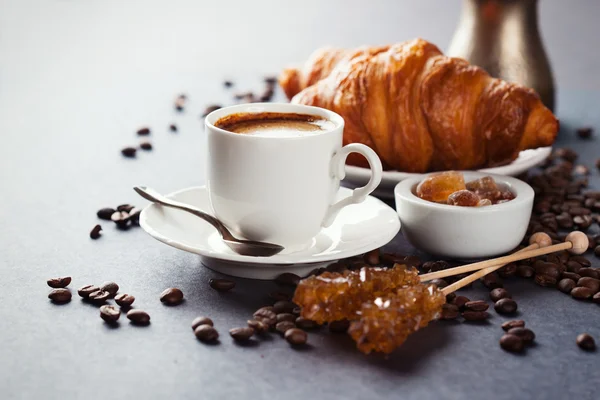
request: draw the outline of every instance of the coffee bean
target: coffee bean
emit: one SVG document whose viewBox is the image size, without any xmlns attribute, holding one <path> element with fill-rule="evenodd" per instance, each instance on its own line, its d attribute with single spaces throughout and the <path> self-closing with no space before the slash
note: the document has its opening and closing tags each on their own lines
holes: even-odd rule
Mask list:
<svg viewBox="0 0 600 400">
<path fill-rule="evenodd" d="M 167 288 L 161 293 L 160 297 L 160 301 L 165 304 L 173 306 L 179 304 L 183 301 L 184 297 L 183 293 L 180 289 L 176 288 Z"/>
<path fill-rule="evenodd" d="M 578 274 L 571 272 L 563 272 L 560 276 L 564 279 L 570 279 L 576 282 L 582 277 Z"/>
<path fill-rule="evenodd" d="M 511 334 L 517 336 L 521 338 L 525 344 L 529 344 L 533 342 L 535 338 L 535 334 L 532 330 L 522 327 L 515 327 L 508 330 L 508 334 Z"/>
<path fill-rule="evenodd" d="M 71 301 L 72 295 L 69 289 L 63 288 L 55 288 L 57 289 L 53 289 L 48 295 L 48 298 L 53 302 L 59 304 L 67 303 Z"/>
<path fill-rule="evenodd" d="M 517 274 L 519 277 L 526 278 L 532 278 L 535 274 L 535 270 L 530 266 L 522 264 L 519 264 L 517 268 Z"/>
<path fill-rule="evenodd" d="M 285 313 L 291 313 L 292 311 L 296 306 L 293 302 L 284 300 L 281 300 L 276 302 L 273 306 L 273 310 L 276 314 Z"/>
<path fill-rule="evenodd" d="M 594 295 L 594 291 L 592 289 L 585 287 L 576 287 L 570 292 L 572 297 L 579 300 L 584 300 L 589 299 Z"/>
<path fill-rule="evenodd" d="M 116 210 L 112 208 L 103 208 L 97 211 L 97 217 L 103 220 L 110 220 L 111 216 Z"/>
<path fill-rule="evenodd" d="M 563 229 L 568 229 L 572 228 L 574 224 L 572 219 L 570 215 L 566 213 L 562 213 L 556 217 L 556 220 L 559 227 Z"/>
<path fill-rule="evenodd" d="M 248 341 L 254 334 L 254 330 L 250 327 L 241 327 L 237 328 L 234 328 L 229 330 L 230 335 L 235 341 L 242 342 Z"/>
<path fill-rule="evenodd" d="M 580 165 L 576 165 L 573 171 L 574 174 L 577 175 L 589 175 L 590 173 L 589 168 L 584 165 L 578 164 Z"/>
<path fill-rule="evenodd" d="M 457 295 L 453 292 L 446 295 L 446 303 L 450 303 L 451 304 L 453 302 Z"/>
<path fill-rule="evenodd" d="M 147 151 L 152 150 L 153 147 L 151 143 L 147 141 L 145 141 L 140 143 L 140 148 Z"/>
<path fill-rule="evenodd" d="M 579 263 L 582 267 L 590 267 L 591 265 L 591 261 L 586 258 L 585 256 L 579 255 L 573 255 L 569 257 L 571 261 L 575 261 Z"/>
<path fill-rule="evenodd" d="M 493 289 L 503 287 L 503 285 L 502 281 L 497 274 L 497 273 L 493 272 L 489 274 L 488 274 L 481 278 L 482 283 L 489 289 Z"/>
<path fill-rule="evenodd" d="M 516 312 L 518 307 L 517 303 L 512 299 L 508 298 L 502 298 L 495 303 L 494 308 L 499 314 L 511 314 Z"/>
<path fill-rule="evenodd" d="M 448 284 L 444 279 L 438 278 L 430 281 L 429 283 L 434 285 L 438 287 L 437 288 L 441 289 L 449 285 Z"/>
<path fill-rule="evenodd" d="M 105 282 L 100 286 L 100 290 L 106 291 L 107 292 L 111 294 L 111 297 L 114 297 L 118 291 L 119 289 L 119 285 L 114 282 Z"/>
<path fill-rule="evenodd" d="M 375 265 L 379 264 L 380 260 L 380 253 L 379 249 L 375 249 L 365 254 L 364 257 L 365 262 L 366 262 L 371 265 Z"/>
<path fill-rule="evenodd" d="M 470 301 L 464 304 L 464 308 L 465 310 L 474 311 L 486 311 L 489 307 L 488 303 L 483 300 L 473 300 L 475 301 Z"/>
<path fill-rule="evenodd" d="M 81 298 L 87 299 L 91 293 L 101 290 L 97 286 L 93 285 L 86 285 L 78 289 L 78 293 Z"/>
<path fill-rule="evenodd" d="M 285 334 L 287 330 L 292 329 L 296 327 L 295 323 L 290 321 L 283 321 L 278 323 L 277 323 L 275 327 L 276 331 L 283 335 Z"/>
<path fill-rule="evenodd" d="M 268 325 L 267 325 L 261 321 L 257 320 L 248 320 L 247 323 L 249 327 L 253 328 L 253 329 L 256 333 L 261 334 L 267 332 L 269 329 Z"/>
<path fill-rule="evenodd" d="M 584 276 L 577 281 L 577 286 L 580 287 L 586 287 L 590 289 L 594 292 L 594 294 L 600 291 L 600 280 L 592 277 Z"/>
<path fill-rule="evenodd" d="M 135 297 L 131 295 L 127 294 L 120 294 L 114 297 L 115 301 L 119 306 L 126 308 L 131 306 L 135 300 Z"/>
<path fill-rule="evenodd" d="M 559 282 L 557 286 L 559 290 L 563 292 L 569 294 L 571 291 L 576 285 L 575 281 L 571 279 L 567 278 L 565 278 L 560 281 Z"/>
<path fill-rule="evenodd" d="M 498 270 L 498 275 L 502 278 L 508 278 L 512 277 L 516 275 L 517 268 L 517 264 L 515 263 L 509 263 L 502 267 Z"/>
<path fill-rule="evenodd" d="M 129 158 L 132 158 L 136 156 L 136 148 L 132 147 L 126 147 L 121 150 L 122 155 Z"/>
<path fill-rule="evenodd" d="M 465 304 L 470 301 L 470 299 L 464 296 L 458 296 L 454 299 L 453 304 L 456 305 L 459 309 L 459 310 L 463 311 L 464 309 Z"/>
<path fill-rule="evenodd" d="M 142 209 L 138 208 L 133 208 L 129 213 L 127 220 L 134 224 L 139 224 L 139 219 Z"/>
<path fill-rule="evenodd" d="M 224 292 L 232 290 L 236 285 L 236 282 L 233 281 L 228 279 L 210 279 L 209 283 L 211 287 L 212 288 L 220 292 Z"/>
<path fill-rule="evenodd" d="M 292 314 L 298 316 L 300 316 L 301 312 L 301 308 L 300 307 L 296 307 L 292 310 Z"/>
<path fill-rule="evenodd" d="M 513 298 L 510 294 L 506 289 L 502 288 L 497 288 L 490 291 L 490 299 L 495 302 L 503 298 Z"/>
<path fill-rule="evenodd" d="M 138 129 L 136 133 L 140 136 L 146 136 L 150 134 L 151 132 L 149 128 L 147 127 L 143 127 L 139 129 Z"/>
<path fill-rule="evenodd" d="M 97 290 L 97 291 L 90 293 L 87 298 L 92 302 L 96 304 L 102 304 L 107 300 L 113 297 L 112 296 L 109 292 L 108 292 L 101 290 Z"/>
<path fill-rule="evenodd" d="M 570 260 L 566 263 L 567 271 L 575 273 L 578 273 L 579 271 L 582 267 L 582 265 L 575 261 L 571 260 Z"/>
<path fill-rule="evenodd" d="M 590 215 L 583 215 L 581 216 L 575 216 L 573 219 L 574 224 L 576 224 L 580 230 L 584 231 L 588 229 L 591 225 L 593 221 Z"/>
<path fill-rule="evenodd" d="M 306 332 L 298 328 L 293 328 L 287 330 L 284 335 L 285 338 L 288 343 L 294 346 L 297 346 L 306 344 L 307 340 L 307 336 Z"/>
<path fill-rule="evenodd" d="M 552 287 L 556 286 L 557 280 L 557 278 L 545 275 L 536 274 L 534 278 L 535 283 L 536 283 L 541 286 L 546 287 Z"/>
<path fill-rule="evenodd" d="M 136 325 L 148 325 L 150 322 L 150 318 L 149 314 L 142 310 L 138 309 L 132 309 L 127 312 L 126 316 L 131 322 L 132 323 Z"/>
<path fill-rule="evenodd" d="M 259 101 L 262 102 L 267 102 L 271 101 L 274 95 L 274 90 L 270 88 L 267 88 L 259 97 Z"/>
<path fill-rule="evenodd" d="M 270 85 L 274 85 L 276 84 L 278 80 L 277 77 L 273 76 L 267 76 L 263 78 L 264 82 Z"/>
<path fill-rule="evenodd" d="M 522 320 L 509 320 L 511 321 L 507 321 L 502 324 L 502 329 L 506 331 L 508 331 L 513 328 L 518 328 L 518 327 L 522 328 L 525 326 L 525 322 Z"/>
<path fill-rule="evenodd" d="M 578 154 L 573 150 L 569 148 L 558 148 L 555 152 L 556 157 L 558 157 L 571 162 L 575 161 L 578 157 Z"/>
<path fill-rule="evenodd" d="M 229 80 L 225 80 L 223 83 L 223 85 L 227 88 L 229 88 L 233 86 L 233 82 Z"/>
<path fill-rule="evenodd" d="M 596 303 L 600 304 L 600 292 L 596 293 L 592 298 L 592 300 L 595 304 Z"/>
<path fill-rule="evenodd" d="M 557 279 L 560 277 L 560 271 L 557 265 L 549 262 L 537 261 L 534 265 L 535 273 L 541 275 L 545 275 Z"/>
<path fill-rule="evenodd" d="M 296 316 L 290 313 L 280 313 L 282 314 L 277 314 L 276 321 L 277 323 L 285 321 L 288 321 L 295 322 L 297 318 Z"/>
<path fill-rule="evenodd" d="M 334 321 L 329 323 L 328 326 L 328 330 L 332 333 L 347 333 L 348 329 L 349 329 L 350 323 L 348 320 L 337 320 L 339 321 Z"/>
<path fill-rule="evenodd" d="M 590 335 L 586 333 L 581 333 L 583 334 L 578 335 L 576 341 L 577 345 L 582 349 L 588 351 L 594 351 L 596 348 L 596 346 L 594 338 Z"/>
<path fill-rule="evenodd" d="M 104 305 L 100 307 L 100 316 L 105 322 L 110 323 L 114 323 L 118 321 L 120 317 L 120 310 L 115 307 L 111 305 Z"/>
<path fill-rule="evenodd" d="M 129 213 L 129 212 L 136 207 L 132 205 L 126 203 L 118 206 L 116 210 L 117 211 Z"/>
<path fill-rule="evenodd" d="M 214 325 L 213 321 L 209 318 L 204 316 L 199 316 L 193 320 L 191 326 L 193 331 L 194 330 L 199 326 L 202 325 L 207 325 L 214 326 Z"/>
<path fill-rule="evenodd" d="M 499 343 L 502 349 L 506 351 L 515 353 L 519 353 L 523 352 L 524 348 L 524 344 L 523 340 L 519 337 L 511 334 L 505 334 L 500 339 Z"/>
<path fill-rule="evenodd" d="M 276 316 L 275 312 L 272 311 L 274 307 L 263 307 L 259 309 L 258 309 L 253 315 L 255 319 L 260 321 L 269 326 L 272 326 L 276 324 L 277 317 Z"/>
<path fill-rule="evenodd" d="M 218 110 L 218 109 L 222 108 L 222 106 L 217 104 L 213 104 L 206 107 L 202 114 L 202 118 L 206 117 L 206 116 L 214 111 Z"/>
<path fill-rule="evenodd" d="M 468 321 L 480 321 L 485 320 L 489 318 L 489 313 L 485 311 L 469 311 L 467 310 L 462 313 L 463 318 Z"/>
<path fill-rule="evenodd" d="M 600 274 L 599 274 L 597 269 L 589 267 L 583 267 L 585 268 L 581 268 L 578 272 L 579 275 L 583 277 L 589 277 L 593 278 L 598 279 L 600 278 Z"/>
<path fill-rule="evenodd" d="M 210 325 L 205 324 L 203 325 L 199 325 L 194 331 L 195 336 L 201 341 L 206 342 L 213 342 L 218 339 L 219 335 L 217 331 L 214 327 Z"/>
<path fill-rule="evenodd" d="M 580 139 L 588 139 L 592 136 L 593 128 L 589 127 L 581 127 L 576 130 L 577 134 Z"/>
<path fill-rule="evenodd" d="M 99 233 L 103 230 L 102 229 L 101 225 L 97 224 L 92 229 L 89 234 L 90 238 L 95 240 L 96 239 L 100 238 L 101 234 Z"/>
<path fill-rule="evenodd" d="M 174 124 L 170 124 L 169 126 L 169 130 L 172 132 L 177 132 L 178 130 L 177 126 Z"/>
<path fill-rule="evenodd" d="M 52 278 L 47 280 L 47 284 L 52 288 L 64 288 L 68 286 L 71 282 L 71 277 L 67 276 L 67 277 Z"/>
<path fill-rule="evenodd" d="M 442 308 L 441 317 L 439 317 L 443 320 L 451 320 L 456 319 L 459 315 L 459 307 L 454 304 L 450 304 L 446 303 L 447 304 L 443 304 Z"/>
<path fill-rule="evenodd" d="M 295 321 L 295 325 L 299 328 L 305 330 L 309 330 L 319 328 L 319 324 L 318 324 L 314 321 L 307 319 L 303 317 L 298 317 Z"/>
<path fill-rule="evenodd" d="M 281 285 L 288 286 L 297 286 L 301 278 L 297 275 L 292 273 L 284 273 L 279 275 L 275 278 L 275 282 Z"/>
</svg>

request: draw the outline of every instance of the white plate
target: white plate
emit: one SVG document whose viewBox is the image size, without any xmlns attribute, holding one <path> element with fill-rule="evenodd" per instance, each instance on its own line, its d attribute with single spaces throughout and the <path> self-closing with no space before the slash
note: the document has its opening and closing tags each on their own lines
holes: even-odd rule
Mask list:
<svg viewBox="0 0 600 400">
<path fill-rule="evenodd" d="M 290 272 L 303 276 L 312 270 L 336 260 L 362 254 L 388 243 L 400 231 L 400 222 L 396 211 L 374 197 L 369 196 L 363 203 L 351 205 L 342 210 L 332 225 L 319 233 L 304 250 L 286 251 L 271 257 L 253 257 L 236 254 L 224 244 L 215 229 L 203 220 L 186 212 L 151 204 L 144 209 L 140 216 L 140 225 L 145 231 L 158 240 L 176 248 L 201 255 L 204 265 L 216 271 L 235 276 L 257 279 L 273 279 L 281 273 Z M 176 192 L 166 196 L 210 212 L 211 208 L 206 187 L 193 187 Z M 341 198 L 351 194 L 351 189 L 341 188 L 336 197 Z"/>
<path fill-rule="evenodd" d="M 493 168 L 479 169 L 478 171 L 494 174 L 512 176 L 516 176 L 541 163 L 551 154 L 552 149 L 550 146 L 541 148 L 522 151 L 517 158 L 509 164 Z M 419 176 L 424 174 L 409 173 L 396 171 L 383 171 L 383 178 L 381 183 L 373 194 L 378 197 L 390 199 L 394 197 L 393 190 L 396 184 L 405 179 Z M 346 175 L 344 181 L 344 185 L 352 188 L 365 185 L 370 178 L 371 174 L 369 169 L 360 167 L 346 165 L 345 169 Z"/>
</svg>

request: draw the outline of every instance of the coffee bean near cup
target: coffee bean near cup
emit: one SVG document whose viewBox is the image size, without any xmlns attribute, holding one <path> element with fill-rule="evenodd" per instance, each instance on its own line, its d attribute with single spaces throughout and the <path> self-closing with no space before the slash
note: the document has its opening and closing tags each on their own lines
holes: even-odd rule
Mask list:
<svg viewBox="0 0 600 400">
<path fill-rule="evenodd" d="M 300 105 L 267 103 L 257 103 L 232 106 L 213 111 L 206 118 L 208 149 L 207 186 L 214 215 L 228 227 L 248 239 L 275 243 L 285 246 L 287 252 L 307 247 L 322 228 L 331 225 L 340 210 L 347 205 L 363 202 L 382 180 L 382 165 L 376 153 L 366 145 L 353 143 L 342 147 L 344 120 L 338 114 L 321 108 Z M 364 187 L 358 188 L 348 197 L 335 201 L 341 180 L 344 176 L 345 161 L 350 153 L 359 153 L 368 160 L 372 173 L 371 179 Z"/>
</svg>

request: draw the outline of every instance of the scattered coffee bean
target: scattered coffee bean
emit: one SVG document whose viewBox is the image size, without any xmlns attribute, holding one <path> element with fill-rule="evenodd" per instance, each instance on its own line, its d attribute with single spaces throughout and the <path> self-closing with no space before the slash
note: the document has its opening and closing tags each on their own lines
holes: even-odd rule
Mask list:
<svg viewBox="0 0 600 400">
<path fill-rule="evenodd" d="M 110 323 L 114 323 L 118 321 L 120 317 L 120 310 L 115 307 L 111 305 L 104 305 L 100 307 L 100 316 L 105 322 Z"/>
<path fill-rule="evenodd" d="M 267 325 L 268 326 L 272 326 L 276 324 L 277 318 L 277 317 L 274 311 L 273 312 L 273 307 L 263 307 L 259 309 L 258 309 L 253 315 L 255 319 L 260 321 Z"/>
<path fill-rule="evenodd" d="M 96 304 L 102 304 L 107 300 L 111 298 L 112 298 L 112 296 L 109 292 L 101 290 L 96 290 L 98 291 L 93 292 L 88 295 L 88 299 L 92 302 Z"/>
<path fill-rule="evenodd" d="M 218 332 L 214 327 L 210 325 L 204 324 L 199 326 L 195 328 L 194 333 L 196 337 L 200 340 L 204 342 L 212 342 L 217 340 L 219 336 Z"/>
<path fill-rule="evenodd" d="M 533 267 L 526 265 L 522 264 L 517 266 L 517 275 L 523 278 L 531 278 L 535 275 L 535 271 Z"/>
<path fill-rule="evenodd" d="M 441 319 L 444 320 L 451 320 L 456 319 L 459 315 L 459 307 L 454 304 L 449 304 L 447 303 L 442 306 Z"/>
<path fill-rule="evenodd" d="M 578 255 L 572 255 L 574 256 L 570 256 L 570 260 L 578 262 L 582 267 L 590 267 L 591 265 L 591 261 L 584 256 Z"/>
<path fill-rule="evenodd" d="M 135 297 L 131 295 L 127 294 L 120 294 L 114 297 L 115 301 L 119 306 L 126 308 L 131 306 L 135 300 Z"/>
<path fill-rule="evenodd" d="M 575 161 L 578 157 L 578 155 L 573 149 L 567 148 L 558 148 L 555 152 L 555 156 L 571 162 Z"/>
<path fill-rule="evenodd" d="M 593 128 L 589 127 L 582 127 L 577 129 L 577 134 L 580 139 L 588 139 L 592 136 Z"/>
<path fill-rule="evenodd" d="M 214 104 L 206 107 L 202 114 L 202 118 L 206 117 L 210 113 L 219 109 L 223 107 L 220 105 Z"/>
<path fill-rule="evenodd" d="M 380 253 L 379 249 L 375 249 L 365 254 L 364 257 L 365 262 L 366 262 L 371 265 L 375 265 L 379 264 L 380 260 Z"/>
<path fill-rule="evenodd" d="M 284 321 L 277 323 L 275 327 L 276 331 L 283 335 L 285 334 L 287 330 L 291 329 L 296 328 L 296 326 L 294 322 L 288 321 Z"/>
<path fill-rule="evenodd" d="M 270 85 L 274 85 L 278 82 L 277 77 L 273 76 L 268 76 L 264 77 L 264 82 Z"/>
<path fill-rule="evenodd" d="M 564 279 L 570 279 L 574 281 L 575 282 L 577 282 L 581 277 L 580 275 L 572 272 L 563 272 L 561 276 L 563 280 Z"/>
<path fill-rule="evenodd" d="M 592 298 L 592 300 L 595 304 L 596 303 L 600 304 L 600 292 L 596 293 Z"/>
<path fill-rule="evenodd" d="M 546 287 L 552 287 L 556 286 L 557 280 L 557 278 L 550 276 L 546 275 L 536 274 L 534 278 L 535 283 L 536 283 L 541 286 Z"/>
<path fill-rule="evenodd" d="M 236 282 L 233 281 L 228 279 L 210 279 L 209 284 L 212 288 L 220 292 L 224 292 L 232 290 L 236 285 Z"/>
<path fill-rule="evenodd" d="M 557 280 L 560 276 L 560 271 L 558 265 L 553 263 L 541 261 L 536 261 L 534 267 L 536 274 L 551 277 Z"/>
<path fill-rule="evenodd" d="M 253 329 L 256 333 L 261 334 L 267 332 L 269 329 L 268 325 L 267 325 L 261 321 L 257 320 L 248 320 L 247 323 L 249 327 Z"/>
<path fill-rule="evenodd" d="M 250 327 L 241 327 L 237 328 L 234 328 L 229 330 L 230 335 L 235 341 L 242 342 L 248 341 L 254 334 L 254 329 Z"/>
<path fill-rule="evenodd" d="M 92 229 L 89 234 L 90 238 L 95 240 L 96 239 L 100 238 L 102 229 L 101 225 L 97 224 Z"/>
<path fill-rule="evenodd" d="M 448 284 L 444 279 L 438 278 L 430 281 L 429 283 L 437 286 L 437 288 L 441 289 L 449 285 Z"/>
<path fill-rule="evenodd" d="M 63 288 L 55 288 L 57 289 L 53 289 L 48 295 L 48 298 L 53 302 L 59 304 L 67 303 L 71 301 L 72 295 L 69 289 Z"/>
<path fill-rule="evenodd" d="M 513 298 L 510 294 L 506 289 L 502 288 L 497 288 L 490 291 L 490 299 L 495 302 L 503 298 Z"/>
<path fill-rule="evenodd" d="M 600 280 L 592 277 L 584 276 L 577 281 L 577 286 L 582 287 L 586 287 L 590 289 L 594 292 L 594 294 L 600 291 Z"/>
<path fill-rule="evenodd" d="M 512 299 L 508 298 L 502 298 L 495 303 L 494 308 L 499 314 L 511 314 L 516 312 L 518 307 L 517 303 Z"/>
<path fill-rule="evenodd" d="M 576 285 L 575 281 L 571 279 L 567 278 L 565 278 L 560 281 L 559 282 L 557 286 L 560 291 L 564 293 L 569 294 L 571 291 Z"/>
<path fill-rule="evenodd" d="M 488 274 L 481 278 L 482 283 L 489 289 L 493 289 L 503 287 L 503 285 L 502 281 L 499 277 L 496 272 L 491 272 L 493 273 Z"/>
<path fill-rule="evenodd" d="M 113 298 L 119 290 L 119 286 L 117 283 L 108 281 L 104 283 L 100 286 L 100 290 L 106 291 L 106 292 L 110 293 Z"/>
<path fill-rule="evenodd" d="M 524 344 L 523 340 L 519 337 L 511 334 L 505 334 L 500 339 L 499 343 L 502 349 L 506 351 L 515 353 L 519 353 L 523 352 L 524 348 Z"/>
<path fill-rule="evenodd" d="M 291 297 L 289 294 L 279 291 L 274 291 L 270 293 L 269 292 L 269 296 L 272 300 L 279 301 L 288 301 L 292 298 Z"/>
<path fill-rule="evenodd" d="M 446 302 L 452 304 L 457 295 L 453 292 L 446 295 Z"/>
<path fill-rule="evenodd" d="M 304 331 L 298 328 L 293 328 L 287 330 L 284 335 L 285 338 L 288 343 L 294 346 L 298 346 L 306 344 L 307 340 L 307 333 Z"/>
<path fill-rule="evenodd" d="M 116 211 L 124 212 L 129 213 L 133 208 L 134 210 L 135 206 L 130 204 L 125 203 L 118 206 Z"/>
<path fill-rule="evenodd" d="M 297 275 L 292 273 L 284 273 L 282 274 L 281 274 L 276 277 L 275 282 L 281 285 L 288 286 L 297 286 L 301 278 Z"/>
<path fill-rule="evenodd" d="M 140 143 L 140 148 L 143 150 L 148 150 L 146 151 L 152 150 L 153 147 L 151 143 L 147 141 Z"/>
<path fill-rule="evenodd" d="M 594 338 L 590 335 L 586 333 L 581 333 L 583 334 L 578 335 L 576 341 L 577 345 L 582 349 L 588 351 L 594 351 L 596 348 L 596 346 Z"/>
<path fill-rule="evenodd" d="M 333 333 L 347 333 L 348 329 L 349 329 L 350 323 L 348 320 L 337 320 L 339 321 L 334 321 L 329 323 L 328 326 L 329 331 Z"/>
<path fill-rule="evenodd" d="M 516 275 L 517 268 L 517 264 L 515 263 L 509 263 L 502 267 L 498 270 L 498 275 L 502 278 L 510 278 Z"/>
<path fill-rule="evenodd" d="M 566 263 L 567 271 L 575 273 L 579 273 L 578 272 L 582 267 L 582 265 L 575 261 L 570 260 Z"/>
<path fill-rule="evenodd" d="M 264 102 L 270 102 L 272 99 L 274 95 L 274 90 L 270 88 L 267 88 L 259 97 L 259 101 Z"/>
<path fill-rule="evenodd" d="M 285 313 L 291 313 L 296 306 L 293 302 L 285 300 L 281 300 L 276 302 L 273 306 L 273 310 L 276 314 Z"/>
<path fill-rule="evenodd" d="M 150 134 L 151 132 L 149 128 L 147 127 L 143 127 L 139 129 L 138 129 L 136 133 L 140 136 L 146 136 Z"/>
<path fill-rule="evenodd" d="M 169 126 L 169 130 L 172 132 L 177 132 L 178 130 L 177 126 L 174 124 L 170 124 Z"/>
<path fill-rule="evenodd" d="M 67 276 L 67 277 L 52 278 L 47 280 L 47 284 L 52 288 L 64 288 L 68 286 L 71 282 L 71 277 Z"/>
<path fill-rule="evenodd" d="M 100 288 L 94 285 L 86 285 L 78 289 L 78 292 L 79 296 L 85 299 L 89 298 L 89 295 L 92 293 L 100 290 Z"/>
<path fill-rule="evenodd" d="M 295 321 L 295 325 L 299 328 L 305 330 L 309 330 L 318 328 L 320 326 L 316 322 L 302 317 L 298 317 Z"/>
<path fill-rule="evenodd" d="M 174 103 L 174 107 L 176 111 L 180 112 L 184 111 L 184 108 L 187 100 L 187 96 L 185 94 L 181 94 L 177 96 Z"/>
<path fill-rule="evenodd" d="M 599 271 L 594 268 L 588 267 L 584 267 L 579 270 L 578 274 L 582 277 L 589 277 L 597 279 L 600 278 L 600 274 L 597 272 Z"/>
<path fill-rule="evenodd" d="M 489 304 L 483 300 L 473 300 L 475 301 L 470 301 L 464 304 L 464 308 L 465 310 L 474 311 L 485 311 L 489 308 Z"/>
<path fill-rule="evenodd" d="M 97 217 L 103 220 L 111 220 L 111 217 L 112 215 L 116 210 L 112 208 L 103 208 L 97 211 Z"/>
<path fill-rule="evenodd" d="M 509 320 L 511 321 L 507 321 L 502 324 L 502 329 L 506 331 L 508 331 L 513 328 L 522 328 L 525 326 L 525 322 L 522 320 Z"/>
<path fill-rule="evenodd" d="M 458 296 L 454 299 L 453 304 L 455 304 L 459 309 L 459 310 L 463 311 L 464 309 L 465 304 L 471 300 L 464 296 Z"/>
<path fill-rule="evenodd" d="M 471 311 L 467 310 L 462 313 L 463 318 L 468 321 L 481 321 L 485 320 L 489 318 L 489 313 L 485 311 Z"/>
<path fill-rule="evenodd" d="M 132 158 L 136 156 L 137 149 L 133 147 L 126 147 L 121 150 L 122 155 L 129 158 Z"/>
<path fill-rule="evenodd" d="M 138 309 L 132 309 L 127 312 L 126 316 L 131 322 L 132 323 L 136 325 L 148 325 L 150 322 L 150 318 L 149 314 L 142 310 Z"/>
<path fill-rule="evenodd" d="M 183 301 L 184 297 L 183 293 L 180 289 L 176 288 L 167 288 L 161 293 L 160 297 L 160 301 L 165 304 L 173 306 L 179 304 Z"/>
<path fill-rule="evenodd" d="M 224 87 L 229 88 L 233 86 L 233 82 L 229 80 L 225 80 L 223 83 Z"/>
<path fill-rule="evenodd" d="M 214 325 L 213 321 L 209 318 L 204 316 L 199 316 L 193 320 L 191 326 L 192 326 L 192 330 L 195 330 L 198 326 L 203 325 L 207 325 L 214 326 Z"/>
<path fill-rule="evenodd" d="M 594 291 L 592 289 L 585 287 L 576 287 L 570 291 L 571 295 L 574 299 L 583 300 L 589 299 L 594 295 Z"/>
<path fill-rule="evenodd" d="M 535 333 L 531 330 L 527 328 L 521 327 L 515 327 L 508 330 L 508 334 L 511 334 L 517 336 L 521 338 L 525 344 L 529 344 L 533 342 L 535 338 Z"/>
<path fill-rule="evenodd" d="M 282 314 L 277 314 L 276 321 L 277 323 L 285 321 L 288 321 L 295 322 L 297 318 L 296 316 L 290 313 L 280 313 Z"/>
</svg>

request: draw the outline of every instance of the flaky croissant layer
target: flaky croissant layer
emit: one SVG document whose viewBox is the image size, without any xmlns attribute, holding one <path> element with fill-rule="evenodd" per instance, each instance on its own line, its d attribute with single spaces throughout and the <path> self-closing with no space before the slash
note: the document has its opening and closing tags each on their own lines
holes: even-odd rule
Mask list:
<svg viewBox="0 0 600 400">
<path fill-rule="evenodd" d="M 410 172 L 473 169 L 501 165 L 513 161 L 522 150 L 548 146 L 554 142 L 558 129 L 558 121 L 533 90 L 489 76 L 484 70 L 461 59 L 444 56 L 436 46 L 420 38 L 389 46 L 359 48 L 354 50 L 322 49 L 313 54 L 302 69 L 288 68 L 280 75 L 280 85 L 293 103 L 319 106 L 339 113 L 345 120 L 344 143 L 364 143 L 375 150 L 387 168 Z M 353 165 L 368 166 L 361 156 L 355 155 L 347 161 Z"/>
</svg>

